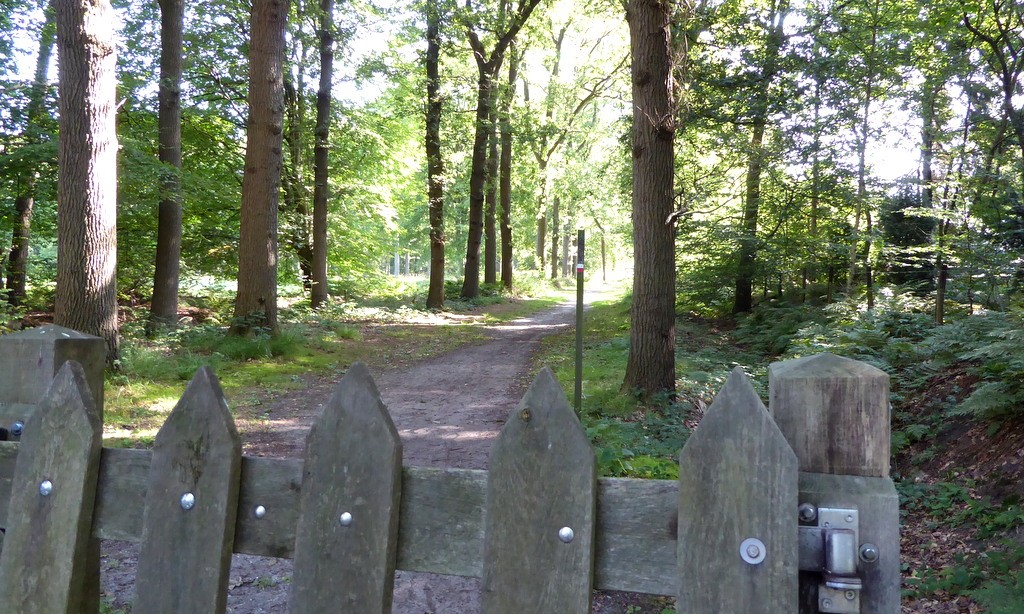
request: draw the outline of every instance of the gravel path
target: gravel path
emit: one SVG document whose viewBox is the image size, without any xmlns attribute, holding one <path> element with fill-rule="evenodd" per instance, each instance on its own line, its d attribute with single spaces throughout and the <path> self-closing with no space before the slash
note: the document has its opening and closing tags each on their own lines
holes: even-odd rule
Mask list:
<svg viewBox="0 0 1024 614">
<path fill-rule="evenodd" d="M 528 372 L 543 337 L 573 328 L 574 303 L 567 303 L 541 313 L 487 329 L 488 340 L 409 367 L 374 375 L 381 393 L 403 442 L 404 465 L 486 469 L 490 449 L 508 413 L 514 409 L 534 374 Z M 321 400 L 328 399 L 335 380 L 312 379 L 307 388 L 283 395 L 265 406 L 274 418 L 271 430 L 243 434 L 246 454 L 280 457 L 303 457 L 304 439 Z M 407 572 L 396 573 L 393 610 L 397 614 L 474 614 L 480 611 L 480 579 Z M 291 561 L 243 555 L 233 556 L 228 603 L 229 611 L 241 614 L 287 611 Z M 105 541 L 103 553 L 103 591 L 116 607 L 131 602 L 137 546 Z M 628 604 L 632 612 L 660 612 L 664 604 L 644 605 L 644 600 L 619 594 L 600 594 L 595 600 L 595 612 L 625 612 Z"/>
</svg>

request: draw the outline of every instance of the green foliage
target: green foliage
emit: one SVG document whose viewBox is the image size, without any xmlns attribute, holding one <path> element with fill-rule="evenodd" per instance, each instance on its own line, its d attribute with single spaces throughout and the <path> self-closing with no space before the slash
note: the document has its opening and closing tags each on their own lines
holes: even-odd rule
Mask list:
<svg viewBox="0 0 1024 614">
<path fill-rule="evenodd" d="M 968 592 L 968 594 L 984 607 L 989 614 L 1017 614 L 1024 602 L 1024 570 L 1020 566 L 1024 561 L 1024 553 L 1018 553 L 1018 560 L 1015 565 L 1002 565 L 1005 574 L 992 574 L 992 578 L 984 582 L 980 588 Z"/>
<path fill-rule="evenodd" d="M 779 355 L 785 352 L 793 340 L 806 326 L 825 323 L 825 316 L 819 308 L 809 305 L 779 306 L 768 303 L 761 303 L 751 313 L 742 315 L 734 334 L 736 340 L 751 347 L 755 351 L 769 355 Z"/>
</svg>

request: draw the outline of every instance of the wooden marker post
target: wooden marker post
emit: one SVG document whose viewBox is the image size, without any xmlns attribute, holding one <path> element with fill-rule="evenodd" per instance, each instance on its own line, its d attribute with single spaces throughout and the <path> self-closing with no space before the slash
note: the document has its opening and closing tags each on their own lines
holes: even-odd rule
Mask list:
<svg viewBox="0 0 1024 614">
<path fill-rule="evenodd" d="M 577 290 L 576 327 L 576 352 L 575 375 L 574 408 L 578 414 L 582 409 L 583 348 L 583 322 L 584 300 L 584 277 L 585 231 L 581 229 L 578 233 L 578 244 L 576 268 Z"/>
</svg>

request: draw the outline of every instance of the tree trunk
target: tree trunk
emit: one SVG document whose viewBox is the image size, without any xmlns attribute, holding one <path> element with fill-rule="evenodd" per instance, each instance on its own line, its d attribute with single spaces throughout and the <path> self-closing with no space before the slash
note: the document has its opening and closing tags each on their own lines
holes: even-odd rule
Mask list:
<svg viewBox="0 0 1024 614">
<path fill-rule="evenodd" d="M 37 172 L 35 168 L 24 170 L 18 180 L 18 194 L 15 199 L 16 220 L 12 230 L 11 250 L 7 262 L 7 273 L 6 286 L 8 303 L 15 307 L 22 304 L 26 295 L 26 277 L 30 243 L 31 225 L 33 215 Z M 33 82 L 30 90 L 26 113 L 25 135 L 27 143 L 36 143 L 39 139 L 39 123 L 43 114 L 48 72 L 56 35 L 53 0 L 47 5 L 44 15 L 44 22 L 40 35 L 39 48 Z"/>
<path fill-rule="evenodd" d="M 277 265 L 278 257 L 277 218 L 282 166 L 282 142 L 284 105 L 283 76 L 285 29 L 288 20 L 289 0 L 254 0 L 252 7 L 249 80 L 249 113 L 245 167 L 242 191 L 238 282 L 232 334 L 249 334 L 255 327 L 265 328 L 272 334 L 277 334 Z"/>
<path fill-rule="evenodd" d="M 756 270 L 757 234 L 762 163 L 762 147 L 765 124 L 765 117 L 757 117 L 754 121 L 750 144 L 750 151 L 746 179 L 745 201 L 742 216 L 735 298 L 732 314 L 749 312 L 753 306 L 753 281 Z"/>
<path fill-rule="evenodd" d="M 316 105 L 316 122 L 314 134 L 314 183 L 311 258 L 311 305 L 314 310 L 326 304 L 329 295 L 328 278 L 328 210 L 329 188 L 329 132 L 330 128 L 334 53 L 333 21 L 334 0 L 320 0 L 320 8 L 318 36 L 319 40 L 320 73 Z"/>
<path fill-rule="evenodd" d="M 117 142 L 116 133 L 116 15 L 107 0 L 55 0 L 59 77 L 58 222 L 58 247 L 55 310 L 55 323 L 104 338 L 106 344 L 108 365 L 114 365 L 119 355 L 116 281 Z"/>
<path fill-rule="evenodd" d="M 497 284 L 497 213 L 499 153 L 497 113 L 495 106 L 497 99 L 492 102 L 490 118 L 491 127 L 489 138 L 485 206 L 485 243 L 484 282 L 488 284 Z M 496 96 L 496 91 L 492 94 Z"/>
<path fill-rule="evenodd" d="M 871 109 L 874 98 L 877 61 L 877 42 L 879 27 L 876 20 L 871 26 L 871 41 L 864 53 L 866 65 L 865 81 L 859 126 L 855 130 L 858 165 L 857 174 L 857 192 L 855 208 L 855 220 L 852 235 L 847 283 L 847 298 L 852 297 L 856 273 L 857 262 L 860 252 L 858 248 L 860 239 L 860 224 L 862 217 L 867 220 L 867 244 L 863 259 L 866 292 L 869 308 L 874 307 L 873 282 L 870 269 L 871 229 L 870 204 L 868 200 L 866 181 L 866 164 L 867 148 L 870 135 L 870 125 Z M 880 1 L 875 0 L 872 6 L 876 19 Z"/>
<path fill-rule="evenodd" d="M 478 69 L 477 109 L 475 123 L 475 133 L 470 176 L 469 217 L 464 281 L 461 293 L 461 298 L 476 298 L 479 294 L 479 255 L 483 223 L 483 214 L 488 134 L 492 131 L 488 122 L 493 101 L 492 92 L 495 78 L 503 62 L 504 54 L 541 0 L 525 0 L 517 6 L 514 16 L 509 17 L 507 30 L 500 35 L 489 55 L 472 24 L 467 24 L 467 35 Z"/>
<path fill-rule="evenodd" d="M 561 276 L 564 278 L 569 276 L 569 253 L 570 241 L 568 224 L 567 223 L 563 229 L 562 238 L 562 251 L 560 260 L 561 262 Z"/>
<path fill-rule="evenodd" d="M 552 200 L 552 212 L 550 224 L 551 231 L 550 234 L 551 239 L 550 250 L 550 276 L 553 280 L 558 278 L 560 265 L 559 250 L 561 221 L 560 220 L 560 197 L 556 195 Z"/>
<path fill-rule="evenodd" d="M 282 183 L 283 187 L 284 205 L 279 212 L 285 218 L 286 243 L 298 259 L 301 281 L 304 289 L 311 289 L 312 281 L 312 247 L 309 235 L 309 209 L 305 182 L 304 143 L 305 108 L 303 71 L 301 59 L 305 55 L 300 52 L 297 71 L 298 79 L 297 83 L 292 83 L 290 71 L 284 73 L 283 84 L 285 112 L 285 128 L 284 140 L 289 154 L 283 168 Z"/>
<path fill-rule="evenodd" d="M 512 135 L 510 111 L 515 89 L 515 84 L 518 78 L 518 57 L 513 46 L 509 60 L 508 87 L 502 102 L 500 130 L 500 148 L 499 191 L 500 211 L 501 261 L 501 281 L 504 288 L 509 291 L 513 285 L 513 253 L 511 219 L 511 209 L 512 203 L 511 192 L 512 156 Z"/>
<path fill-rule="evenodd" d="M 935 134 L 937 129 L 935 116 L 938 91 L 937 84 L 932 84 L 927 78 L 923 88 L 922 111 L 921 181 L 922 208 L 931 211 L 935 205 L 935 190 L 933 168 L 935 141 Z M 936 300 L 934 314 L 934 320 L 937 325 L 942 325 L 944 318 L 944 307 L 948 270 L 944 263 L 945 235 L 945 215 L 940 215 L 936 236 L 937 241 L 936 268 Z"/>
<path fill-rule="evenodd" d="M 438 0 L 434 0 L 426 6 L 427 20 L 427 51 L 425 60 L 427 77 L 426 130 L 425 144 L 428 176 L 428 197 L 431 255 L 429 285 L 426 304 L 428 308 L 438 309 L 444 306 L 445 251 L 444 216 L 444 168 L 441 148 L 440 129 L 442 110 L 439 73 L 440 41 L 439 27 L 440 21 L 440 8 Z"/>
<path fill-rule="evenodd" d="M 632 207 L 634 271 L 629 353 L 623 387 L 646 395 L 675 390 L 675 287 L 674 232 L 669 220 L 674 208 L 674 138 L 676 127 L 671 26 L 674 4 L 655 0 L 627 0 L 626 11 L 631 43 L 631 73 L 633 108 L 633 194 Z"/>
<path fill-rule="evenodd" d="M 770 87 L 777 74 L 779 55 L 784 39 L 783 25 L 789 8 L 789 0 L 782 0 L 777 4 L 773 4 L 769 20 L 770 28 L 765 34 L 765 54 L 759 81 L 752 103 L 752 126 L 746 180 L 745 199 L 741 227 L 735 300 L 732 312 L 736 314 L 750 311 L 753 306 L 753 282 L 756 271 L 757 243 L 757 231 L 761 193 L 761 177 L 765 154 L 763 146 L 763 139 L 768 119 Z"/>
<path fill-rule="evenodd" d="M 181 138 L 181 109 L 182 49 L 184 0 L 160 0 L 161 20 L 161 56 L 160 63 L 158 135 L 159 139 L 159 157 L 164 166 L 161 176 L 161 198 L 158 208 L 158 225 L 153 294 L 147 332 L 151 334 L 161 326 L 174 325 L 177 319 L 182 231 L 182 194 L 180 176 L 182 161 Z"/>
<path fill-rule="evenodd" d="M 480 250 L 483 231 L 483 218 L 485 194 L 487 148 L 489 131 L 488 124 L 490 113 L 492 80 L 489 67 L 481 67 L 479 72 L 476 119 L 476 131 L 472 153 L 471 171 L 469 187 L 470 193 L 469 201 L 467 246 L 464 271 L 464 283 L 460 294 L 462 298 L 475 298 L 479 296 L 480 276 Z"/>
</svg>

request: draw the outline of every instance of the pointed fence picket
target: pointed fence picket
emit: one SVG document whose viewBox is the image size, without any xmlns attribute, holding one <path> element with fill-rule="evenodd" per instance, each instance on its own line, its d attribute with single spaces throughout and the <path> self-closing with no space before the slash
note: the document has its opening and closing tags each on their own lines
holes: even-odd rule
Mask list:
<svg viewBox="0 0 1024 614">
<path fill-rule="evenodd" d="M 551 372 L 543 370 L 506 423 L 492 453 L 490 471 L 402 467 L 400 441 L 370 375 L 362 365 L 352 366 L 311 428 L 305 460 L 242 457 L 230 412 L 212 371 L 200 370 L 161 430 L 153 450 L 100 449 L 98 412 L 79 369 L 66 366 L 39 403 L 18 400 L 19 408 L 33 407 L 22 443 L 0 442 L 0 524 L 7 532 L 0 559 L 0 611 L 90 612 L 90 542 L 103 538 L 142 542 L 134 610 L 149 612 L 224 612 L 231 552 L 295 559 L 291 612 L 390 612 L 394 569 L 482 577 L 484 612 L 587 612 L 594 587 L 678 597 L 681 612 L 899 612 L 898 507 L 877 437 L 888 437 L 887 383 L 862 365 L 826 357 L 772 365 L 769 414 L 744 374 L 735 370 L 681 453 L 680 481 L 596 478 L 593 450 Z M 858 507 L 861 538 L 875 546 L 856 568 L 864 586 L 860 595 L 834 591 L 820 579 L 823 533 L 796 519 L 805 506 Z M 39 494 L 44 478 L 54 483 L 50 495 Z M 801 432 L 802 420 L 817 429 L 812 437 Z M 853 475 L 835 474 L 854 465 Z"/>
</svg>

